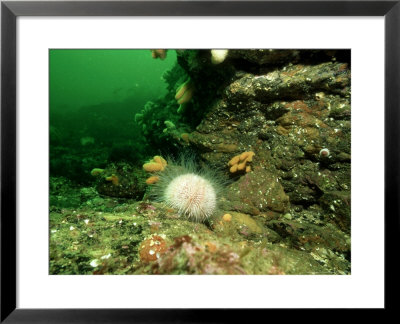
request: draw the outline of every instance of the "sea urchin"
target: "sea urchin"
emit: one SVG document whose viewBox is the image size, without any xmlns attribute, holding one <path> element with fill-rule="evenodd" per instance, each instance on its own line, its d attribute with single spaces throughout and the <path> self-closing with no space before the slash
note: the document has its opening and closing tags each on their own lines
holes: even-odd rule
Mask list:
<svg viewBox="0 0 400 324">
<path fill-rule="evenodd" d="M 196 163 L 193 156 L 181 154 L 179 161 L 169 159 L 166 169 L 157 173 L 158 181 L 151 185 L 150 196 L 174 209 L 180 216 L 196 222 L 204 222 L 216 213 L 218 197 L 224 189 L 226 181 L 217 169 L 211 169 L 205 166 L 199 168 Z"/>
<path fill-rule="evenodd" d="M 181 175 L 173 179 L 165 189 L 164 198 L 165 202 L 171 207 L 177 210 L 180 215 L 184 215 L 193 220 L 198 221 L 204 221 L 212 215 L 216 207 L 217 202 L 216 193 L 211 183 L 203 177 L 192 173 Z"/>
</svg>

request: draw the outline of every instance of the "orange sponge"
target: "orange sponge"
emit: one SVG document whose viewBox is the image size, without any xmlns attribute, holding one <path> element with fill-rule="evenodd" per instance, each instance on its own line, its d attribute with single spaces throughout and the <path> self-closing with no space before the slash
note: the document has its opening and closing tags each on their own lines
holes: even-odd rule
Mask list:
<svg viewBox="0 0 400 324">
<path fill-rule="evenodd" d="M 119 186 L 119 179 L 117 175 L 113 174 L 110 176 L 105 178 L 106 181 L 111 181 L 113 185 L 117 186 L 118 184 Z"/>
<path fill-rule="evenodd" d="M 157 176 L 152 176 L 147 179 L 146 180 L 146 184 L 152 184 L 156 183 L 159 179 L 159 177 Z"/>
<path fill-rule="evenodd" d="M 148 172 L 155 172 L 163 170 L 163 165 L 160 163 L 150 162 L 143 165 L 144 170 Z"/>
<path fill-rule="evenodd" d="M 150 162 L 146 163 L 143 165 L 143 169 L 148 172 L 159 172 L 164 170 L 167 165 L 167 161 L 163 158 L 160 156 L 154 156 L 152 160 Z M 146 181 L 147 184 L 152 184 L 156 183 L 159 179 L 159 177 L 157 176 L 150 176 Z"/>
<path fill-rule="evenodd" d="M 252 162 L 253 156 L 256 154 L 252 151 L 247 151 L 249 152 L 244 152 L 239 155 L 235 156 L 228 162 L 228 166 L 230 166 L 230 172 L 233 173 L 238 172 L 236 171 L 241 171 L 245 170 L 245 172 L 251 172 L 251 168 L 249 164 L 248 166 L 247 163 Z"/>
</svg>

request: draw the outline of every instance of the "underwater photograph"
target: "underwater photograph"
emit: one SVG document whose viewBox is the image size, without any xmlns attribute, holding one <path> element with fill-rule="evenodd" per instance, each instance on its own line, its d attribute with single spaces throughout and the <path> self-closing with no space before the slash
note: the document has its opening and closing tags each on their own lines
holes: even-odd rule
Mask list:
<svg viewBox="0 0 400 324">
<path fill-rule="evenodd" d="M 49 275 L 56 275 L 300 275 L 351 275 L 351 50 L 345 49 L 49 49 Z"/>
</svg>

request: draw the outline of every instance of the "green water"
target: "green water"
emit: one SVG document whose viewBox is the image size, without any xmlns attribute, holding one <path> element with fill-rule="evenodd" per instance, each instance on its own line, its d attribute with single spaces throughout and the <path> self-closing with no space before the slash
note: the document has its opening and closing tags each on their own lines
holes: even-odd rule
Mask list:
<svg viewBox="0 0 400 324">
<path fill-rule="evenodd" d="M 162 78 L 163 74 L 176 64 L 176 52 L 171 50 L 165 60 L 153 59 L 150 50 L 57 50 L 50 50 L 50 99 L 50 171 L 52 176 L 64 176 L 78 182 L 90 182 L 90 170 L 94 167 L 103 167 L 106 163 L 123 160 L 140 164 L 147 150 L 145 141 L 141 129 L 134 120 L 135 114 L 141 111 L 147 102 L 156 100 L 165 96 L 167 83 Z"/>
<path fill-rule="evenodd" d="M 143 104 L 149 100 L 165 95 L 166 89 L 165 81 L 161 80 L 162 73 L 176 63 L 176 56 L 175 51 L 169 51 L 167 58 L 163 60 L 153 60 L 149 50 L 50 50 L 50 108 L 53 112 L 58 110 L 71 109 L 99 104 L 107 102 L 121 102 L 130 100 L 142 108 Z"/>
</svg>

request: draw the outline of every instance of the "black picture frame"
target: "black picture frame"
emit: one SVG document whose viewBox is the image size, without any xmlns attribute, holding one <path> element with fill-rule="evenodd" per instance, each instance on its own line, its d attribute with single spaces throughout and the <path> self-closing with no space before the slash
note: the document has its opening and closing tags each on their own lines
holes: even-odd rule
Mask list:
<svg viewBox="0 0 400 324">
<path fill-rule="evenodd" d="M 211 312 L 202 310 L 136 309 L 16 309 L 17 294 L 16 289 L 16 110 L 16 17 L 21 16 L 384 16 L 385 22 L 385 213 L 385 309 L 391 309 L 395 302 L 389 298 L 398 284 L 398 276 L 389 264 L 398 254 L 397 243 L 389 244 L 389 238 L 399 238 L 399 161 L 400 149 L 399 142 L 400 64 L 400 0 L 393 1 L 125 1 L 121 2 L 103 1 L 1 1 L 1 268 L 1 323 L 86 323 L 175 322 L 179 323 L 204 322 L 232 322 L 238 319 L 243 312 L 263 312 L 263 310 L 215 310 Z M 263 314 L 251 314 L 252 318 Z"/>
</svg>

